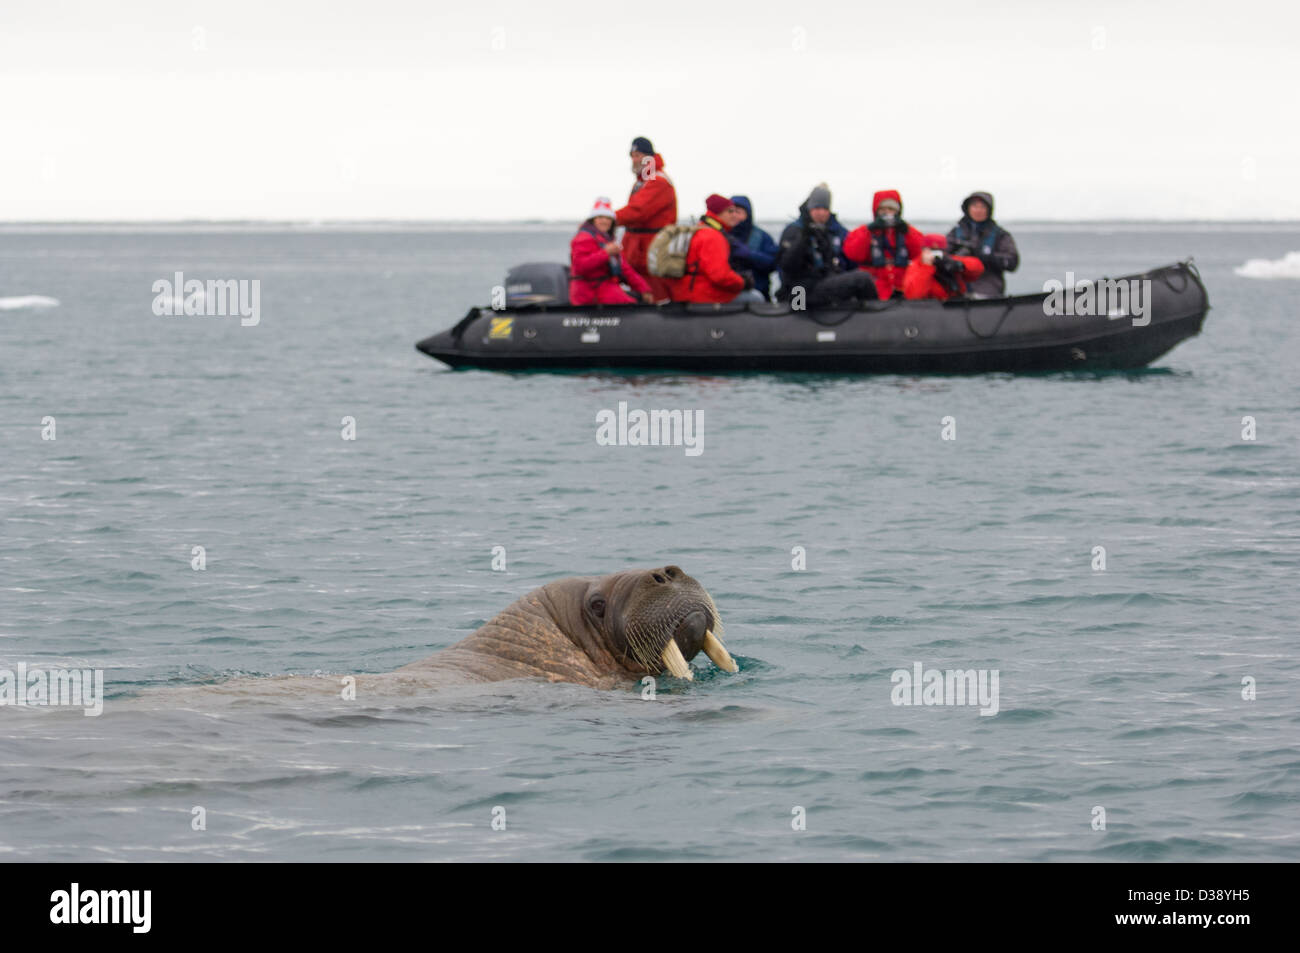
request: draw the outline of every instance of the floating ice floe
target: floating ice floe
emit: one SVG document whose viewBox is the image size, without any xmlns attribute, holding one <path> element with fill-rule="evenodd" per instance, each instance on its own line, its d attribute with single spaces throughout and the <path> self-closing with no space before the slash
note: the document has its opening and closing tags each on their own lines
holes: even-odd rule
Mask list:
<svg viewBox="0 0 1300 953">
<path fill-rule="evenodd" d="M 1300 251 L 1292 251 L 1282 258 L 1274 260 L 1262 259 L 1250 259 L 1244 264 L 1234 269 L 1235 274 L 1245 277 L 1265 279 L 1300 279 Z"/>
<path fill-rule="evenodd" d="M 58 299 L 46 296 L 36 295 L 26 295 L 24 296 L 0 297 L 0 311 L 48 308 L 57 307 L 60 303 Z"/>
</svg>

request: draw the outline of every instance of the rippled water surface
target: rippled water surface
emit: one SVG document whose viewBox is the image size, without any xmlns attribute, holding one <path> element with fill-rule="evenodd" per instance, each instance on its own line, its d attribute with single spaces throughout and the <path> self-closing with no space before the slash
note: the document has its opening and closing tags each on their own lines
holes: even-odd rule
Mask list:
<svg viewBox="0 0 1300 953">
<path fill-rule="evenodd" d="M 1300 514 L 1298 281 L 1238 278 L 1234 266 L 1300 249 L 1297 228 L 1037 227 L 1016 229 L 1025 262 L 1012 290 L 1036 290 L 1048 276 L 1119 274 L 1195 255 L 1214 304 L 1204 332 L 1142 373 L 1095 376 L 876 377 L 450 373 L 411 347 L 485 299 L 507 263 L 564 255 L 568 229 L 242 230 L 9 229 L 0 234 L 0 299 L 40 298 L 0 309 L 0 663 L 104 668 L 108 694 L 104 714 L 0 707 L 0 857 L 11 859 L 882 859 L 1122 860 L 1295 859 L 1300 821 L 1300 710 L 1296 660 Z M 714 593 L 742 671 L 727 677 L 700 660 L 695 683 L 661 682 L 658 696 L 516 681 L 375 703 L 216 701 L 201 686 L 232 675 L 385 672 L 459 640 L 517 596 L 554 577 L 678 563 Z M 154 316 L 152 283 L 179 270 L 188 277 L 260 279 L 261 324 L 242 328 L 238 318 Z M 704 411 L 705 449 L 597 446 L 595 414 L 618 405 Z M 999 671 L 999 712 L 891 704 L 892 672 L 922 666 Z M 940 418 L 956 417 L 957 440 L 940 439 Z M 506 547 L 507 572 L 491 571 L 495 546 Z M 207 569 L 191 569 L 193 546 L 206 547 Z M 1257 440 L 1242 440 L 1242 417 L 1256 418 Z M 356 441 L 340 439 L 343 417 L 356 419 Z M 55 417 L 57 440 L 42 440 L 42 418 Z"/>
</svg>

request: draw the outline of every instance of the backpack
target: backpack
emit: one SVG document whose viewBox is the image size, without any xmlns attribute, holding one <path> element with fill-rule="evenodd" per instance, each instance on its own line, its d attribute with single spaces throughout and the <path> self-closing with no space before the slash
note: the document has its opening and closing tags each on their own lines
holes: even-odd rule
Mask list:
<svg viewBox="0 0 1300 953">
<path fill-rule="evenodd" d="M 666 278 L 680 278 L 685 276 L 687 272 L 686 261 L 692 236 L 703 226 L 688 224 L 675 224 L 664 227 L 656 234 L 647 251 L 647 268 L 651 276 Z"/>
</svg>

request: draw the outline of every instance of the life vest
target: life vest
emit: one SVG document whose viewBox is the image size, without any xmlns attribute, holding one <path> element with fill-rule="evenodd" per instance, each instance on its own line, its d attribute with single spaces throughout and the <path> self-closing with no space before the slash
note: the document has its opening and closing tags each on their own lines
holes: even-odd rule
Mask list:
<svg viewBox="0 0 1300 953">
<path fill-rule="evenodd" d="M 588 276 L 571 275 L 571 280 L 581 281 L 593 286 L 597 286 L 613 278 L 617 280 L 622 280 L 622 270 L 617 256 L 609 255 L 609 274 L 586 277 Z M 594 237 L 602 246 L 614 240 L 611 233 L 602 233 L 592 222 L 588 221 L 579 228 L 579 232 L 588 234 Z"/>
<path fill-rule="evenodd" d="M 868 229 L 871 241 L 870 250 L 871 267 L 882 268 L 891 263 L 886 256 L 886 246 L 882 238 L 889 226 L 870 225 Z M 895 244 L 892 253 L 892 264 L 900 268 L 906 268 L 910 260 L 906 244 L 906 238 L 909 232 L 909 225 L 900 219 L 892 227 L 895 238 Z"/>
<path fill-rule="evenodd" d="M 819 229 L 809 228 L 806 249 L 812 265 L 812 270 L 814 274 L 822 277 L 837 273 L 841 270 L 842 262 L 838 253 L 839 247 L 836 236 L 826 226 Z"/>
<path fill-rule="evenodd" d="M 964 246 L 973 250 L 976 254 L 986 256 L 992 255 L 998 239 L 1002 230 L 991 220 L 986 220 L 987 227 L 981 241 L 980 230 L 970 218 L 963 218 L 956 227 L 956 246 Z"/>
</svg>

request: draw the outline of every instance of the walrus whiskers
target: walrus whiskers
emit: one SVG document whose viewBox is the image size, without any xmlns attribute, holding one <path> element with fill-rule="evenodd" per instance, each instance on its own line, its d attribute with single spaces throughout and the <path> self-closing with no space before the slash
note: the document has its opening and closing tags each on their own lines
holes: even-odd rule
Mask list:
<svg viewBox="0 0 1300 953">
<path fill-rule="evenodd" d="M 626 633 L 626 637 L 630 653 L 637 662 L 648 669 L 654 667 L 653 643 L 658 640 L 655 636 L 659 634 L 658 629 L 649 633 L 644 632 L 642 626 L 638 624 L 629 627 Z"/>
</svg>

